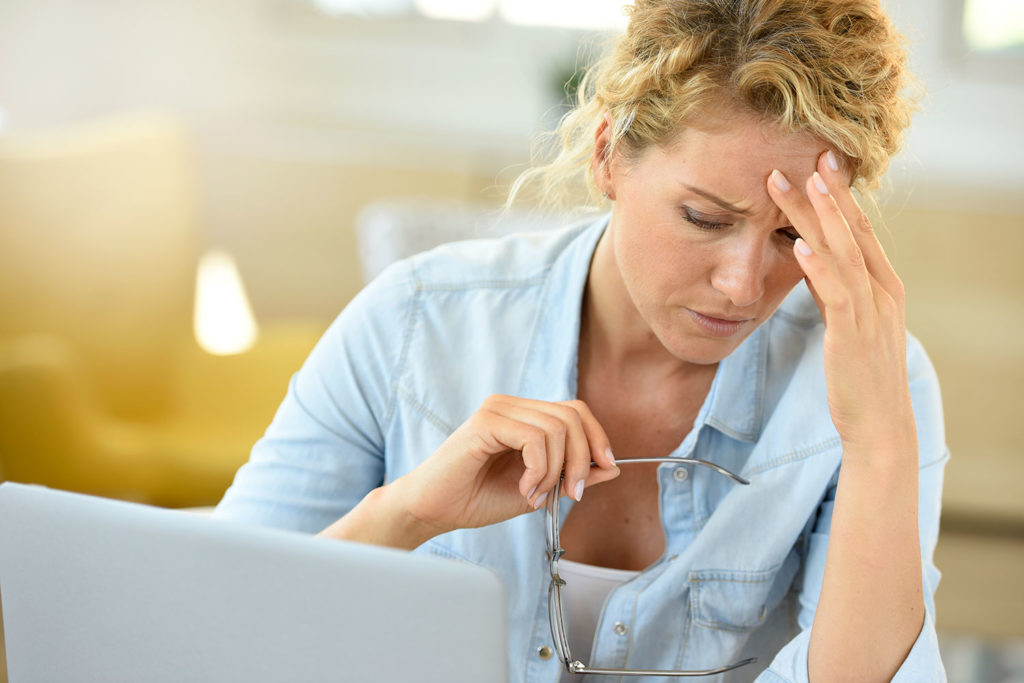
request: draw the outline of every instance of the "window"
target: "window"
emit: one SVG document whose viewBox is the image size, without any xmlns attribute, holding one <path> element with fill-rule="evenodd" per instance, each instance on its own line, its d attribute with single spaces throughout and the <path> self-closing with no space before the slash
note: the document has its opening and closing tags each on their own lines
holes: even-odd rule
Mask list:
<svg viewBox="0 0 1024 683">
<path fill-rule="evenodd" d="M 364 16 L 378 16 L 416 14 L 433 19 L 464 21 L 483 21 L 495 19 L 512 24 L 530 26 L 553 26 L 586 30 L 622 30 L 626 24 L 625 6 L 632 3 L 628 0 L 312 0 L 315 7 L 328 14 L 350 14 Z"/>
<path fill-rule="evenodd" d="M 964 0 L 962 23 L 964 40 L 968 49 L 988 52 L 1007 50 L 1019 51 L 1024 49 L 1024 3 L 1019 0 Z"/>
</svg>

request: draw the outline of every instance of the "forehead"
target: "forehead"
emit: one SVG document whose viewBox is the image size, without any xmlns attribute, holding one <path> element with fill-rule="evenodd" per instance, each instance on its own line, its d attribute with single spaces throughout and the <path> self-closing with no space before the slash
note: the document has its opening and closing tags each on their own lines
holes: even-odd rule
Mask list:
<svg viewBox="0 0 1024 683">
<path fill-rule="evenodd" d="M 634 161 L 634 169 L 648 176 L 664 176 L 709 190 L 738 205 L 755 206 L 771 201 L 765 188 L 768 175 L 775 169 L 780 170 L 799 188 L 816 168 L 818 157 L 828 146 L 810 133 L 794 133 L 752 115 L 723 109 L 719 112 L 707 114 L 683 128 L 669 143 L 645 149 Z"/>
</svg>

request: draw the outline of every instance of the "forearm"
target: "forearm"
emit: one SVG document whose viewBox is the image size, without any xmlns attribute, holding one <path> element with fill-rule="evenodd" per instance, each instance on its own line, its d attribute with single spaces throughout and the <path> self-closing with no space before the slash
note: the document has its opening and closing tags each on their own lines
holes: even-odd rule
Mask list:
<svg viewBox="0 0 1024 683">
<path fill-rule="evenodd" d="M 808 659 L 810 681 L 890 681 L 903 662 L 920 632 L 924 617 L 920 542 L 918 523 L 918 463 L 916 439 L 908 438 L 890 442 L 888 448 L 862 452 L 844 451 L 834 507 L 822 589 L 811 632 Z"/>
<path fill-rule="evenodd" d="M 399 480 L 373 490 L 365 496 L 359 504 L 348 513 L 319 533 L 318 536 L 411 550 L 437 535 L 437 531 L 426 526 L 409 513 L 404 503 Z"/>
</svg>

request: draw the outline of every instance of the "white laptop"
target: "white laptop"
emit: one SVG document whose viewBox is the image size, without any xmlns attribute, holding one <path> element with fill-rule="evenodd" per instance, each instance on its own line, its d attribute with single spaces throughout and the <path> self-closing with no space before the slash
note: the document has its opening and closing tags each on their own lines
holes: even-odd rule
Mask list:
<svg viewBox="0 0 1024 683">
<path fill-rule="evenodd" d="M 10 683 L 39 681 L 384 682 L 505 682 L 505 593 L 495 574 L 470 564 L 393 550 L 226 522 L 174 511 L 5 482 L 0 485 L 0 592 Z"/>
</svg>

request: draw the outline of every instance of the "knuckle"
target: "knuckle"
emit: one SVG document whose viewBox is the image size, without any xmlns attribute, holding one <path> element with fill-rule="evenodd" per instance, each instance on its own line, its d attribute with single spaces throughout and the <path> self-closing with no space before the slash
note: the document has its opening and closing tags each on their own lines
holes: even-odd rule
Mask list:
<svg viewBox="0 0 1024 683">
<path fill-rule="evenodd" d="M 554 436 L 564 436 L 567 428 L 564 422 L 557 417 L 549 415 L 544 415 L 539 419 L 544 433 Z"/>
<path fill-rule="evenodd" d="M 847 293 L 834 298 L 829 305 L 835 313 L 846 313 L 853 310 L 853 302 L 851 297 Z"/>
<path fill-rule="evenodd" d="M 905 300 L 906 291 L 905 290 L 905 286 L 902 280 L 899 276 L 894 276 L 893 290 L 892 294 L 894 298 L 901 302 Z"/>
<path fill-rule="evenodd" d="M 579 399 L 574 399 L 563 403 L 564 405 L 571 409 L 576 416 L 590 413 L 590 409 L 585 402 Z"/>
<path fill-rule="evenodd" d="M 563 404 L 556 404 L 555 411 L 558 417 L 556 418 L 564 423 L 575 422 L 579 421 L 579 413 L 573 408 Z"/>
<path fill-rule="evenodd" d="M 526 443 L 527 444 L 539 449 L 542 449 L 546 447 L 546 435 L 544 430 L 539 427 L 532 425 L 523 425 L 523 436 Z"/>
<path fill-rule="evenodd" d="M 865 233 L 873 233 L 873 228 L 872 224 L 866 213 L 859 209 L 854 219 L 854 227 L 857 231 Z"/>
<path fill-rule="evenodd" d="M 537 490 L 549 490 L 555 487 L 558 483 L 562 473 L 561 467 L 556 465 L 553 463 L 549 463 L 550 466 L 547 466 Z"/>
<path fill-rule="evenodd" d="M 497 405 L 503 402 L 507 398 L 503 395 L 499 394 L 492 394 L 485 398 L 483 402 L 482 407 L 493 411 Z"/>
<path fill-rule="evenodd" d="M 478 411 L 471 415 L 463 424 L 461 428 L 467 430 L 472 433 L 476 433 L 486 429 L 490 421 L 496 414 L 486 407 L 482 407 Z"/>
<path fill-rule="evenodd" d="M 850 265 L 857 267 L 863 266 L 865 262 L 863 252 L 858 245 L 853 245 L 847 255 L 847 259 Z"/>
</svg>

